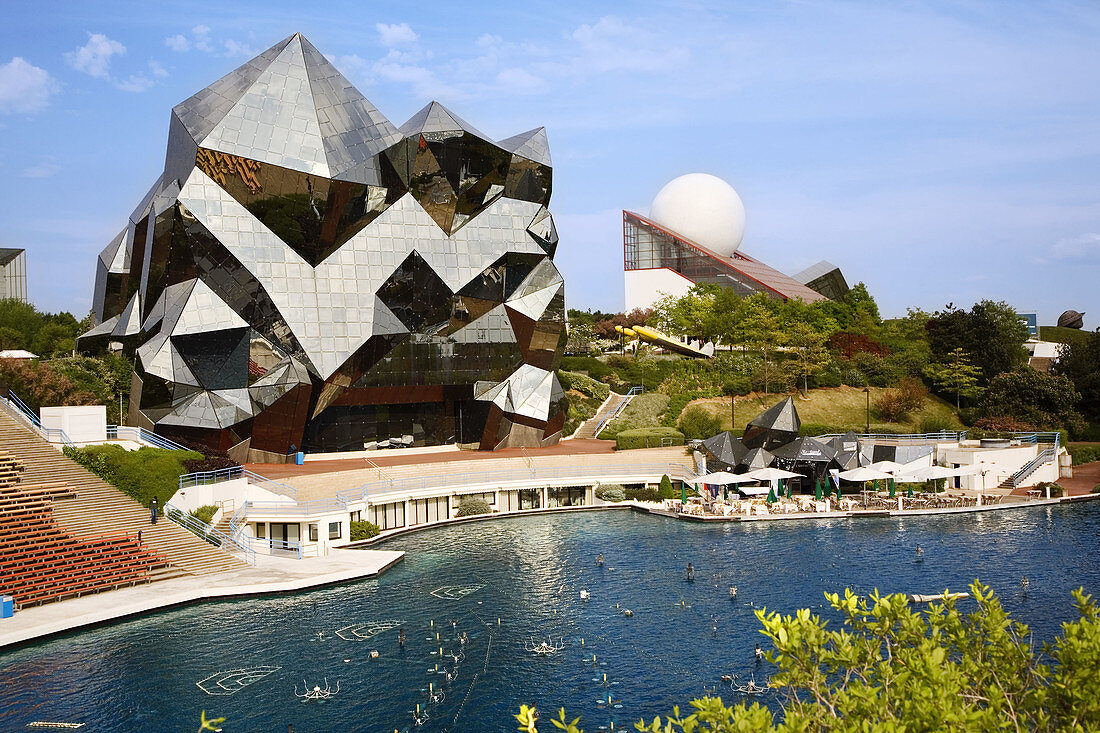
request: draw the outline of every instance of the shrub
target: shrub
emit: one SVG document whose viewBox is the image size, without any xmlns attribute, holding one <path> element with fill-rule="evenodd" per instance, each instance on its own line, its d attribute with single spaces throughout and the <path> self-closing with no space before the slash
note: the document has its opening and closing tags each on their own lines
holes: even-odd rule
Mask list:
<svg viewBox="0 0 1100 733">
<path fill-rule="evenodd" d="M 660 501 L 660 494 L 657 488 L 646 486 L 630 488 L 625 490 L 625 498 L 631 500 L 656 502 Z"/>
<path fill-rule="evenodd" d="M 1065 488 L 1056 482 L 1039 482 L 1033 487 L 1044 495 L 1049 487 L 1051 498 L 1058 497 L 1065 495 Z"/>
<path fill-rule="evenodd" d="M 213 517 L 218 512 L 218 507 L 214 505 L 203 505 L 189 512 L 191 516 L 206 524 L 210 524 Z"/>
<path fill-rule="evenodd" d="M 654 447 L 659 447 L 663 445 L 683 445 L 685 441 L 683 434 L 676 429 L 663 427 L 649 427 L 623 431 L 619 432 L 616 438 L 616 450 L 621 450 Z"/>
<path fill-rule="evenodd" d="M 802 423 L 799 430 L 799 435 L 813 437 L 823 435 L 832 435 L 843 434 L 852 431 L 859 433 L 863 432 L 865 426 L 863 424 L 851 426 L 837 425 L 832 425 L 817 423 Z"/>
<path fill-rule="evenodd" d="M 954 427 L 950 418 L 944 415 L 930 415 L 925 417 L 920 421 L 918 431 L 921 433 L 932 433 L 952 431 Z"/>
<path fill-rule="evenodd" d="M 207 455 L 199 458 L 183 460 L 182 465 L 185 473 L 209 472 L 238 466 L 240 463 L 226 456 L 214 455 Z"/>
<path fill-rule="evenodd" d="M 1096 494 L 1100 493 L 1100 483 L 1099 483 L 1095 485 L 1091 491 L 1091 493 Z"/>
<path fill-rule="evenodd" d="M 624 501 L 626 497 L 623 486 L 616 484 L 603 484 L 598 487 L 595 493 L 597 498 L 603 501 L 614 503 Z"/>
<path fill-rule="evenodd" d="M 463 517 L 487 514 L 491 513 L 491 507 L 485 500 L 478 497 L 463 497 L 459 502 L 455 515 L 457 517 Z"/>
<path fill-rule="evenodd" d="M 717 434 L 721 429 L 721 419 L 701 405 L 692 405 L 687 408 L 680 417 L 678 427 L 686 439 L 707 439 Z"/>
<path fill-rule="evenodd" d="M 183 463 L 191 459 L 202 459 L 202 454 L 189 451 L 176 451 L 157 448 L 143 447 L 135 451 L 127 451 L 119 445 L 98 445 L 82 448 L 64 448 L 65 455 L 147 507 L 156 496 L 162 508 L 179 488 L 179 476 L 185 472 Z"/>
<path fill-rule="evenodd" d="M 658 490 L 660 499 L 670 499 L 675 497 L 675 493 L 674 488 L 670 479 L 667 475 L 663 475 Z"/>
<path fill-rule="evenodd" d="M 611 390 L 608 386 L 585 374 L 560 370 L 557 374 L 563 389 L 567 391 L 574 390 L 579 392 L 590 398 L 598 398 L 601 402 L 609 396 Z"/>
<path fill-rule="evenodd" d="M 368 521 L 352 521 L 350 524 L 350 538 L 352 542 L 370 539 L 379 535 L 381 531 L 380 526 Z"/>
<path fill-rule="evenodd" d="M 899 380 L 897 388 L 884 392 L 874 403 L 878 416 L 888 422 L 903 422 L 911 413 L 919 410 L 923 407 L 928 395 L 927 390 L 920 381 L 911 377 L 905 377 Z"/>
<path fill-rule="evenodd" d="M 1100 446 L 1069 446 L 1068 450 L 1072 457 L 1072 461 L 1073 465 L 1079 465 L 1095 461 L 1100 460 Z"/>
</svg>

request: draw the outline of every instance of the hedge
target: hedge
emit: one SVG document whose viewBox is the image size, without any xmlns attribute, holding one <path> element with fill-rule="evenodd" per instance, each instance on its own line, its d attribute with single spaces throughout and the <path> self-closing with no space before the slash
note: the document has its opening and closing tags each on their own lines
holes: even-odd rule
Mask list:
<svg viewBox="0 0 1100 733">
<path fill-rule="evenodd" d="M 624 501 L 626 497 L 623 486 L 616 484 L 603 484 L 598 487 L 595 493 L 596 497 L 602 501 L 613 503 Z"/>
<path fill-rule="evenodd" d="M 660 447 L 664 444 L 679 445 L 684 445 L 685 439 L 683 433 L 673 428 L 663 427 L 648 427 L 618 432 L 616 439 L 616 449 L 621 450 L 652 447 Z"/>
<path fill-rule="evenodd" d="M 153 498 L 157 498 L 162 508 L 179 488 L 179 476 L 186 472 L 184 465 L 186 461 L 204 458 L 200 453 L 189 451 L 177 451 L 158 448 L 144 447 L 134 451 L 128 451 L 118 445 L 107 444 L 78 448 L 64 447 L 65 455 L 136 500 L 144 506 L 148 506 Z"/>
<path fill-rule="evenodd" d="M 1100 460 L 1100 446 L 1074 446 L 1070 445 L 1068 450 L 1072 457 L 1072 462 L 1074 466 Z"/>
<path fill-rule="evenodd" d="M 463 497 L 459 502 L 457 509 L 455 513 L 455 517 L 463 517 L 487 514 L 491 513 L 491 507 L 484 499 L 473 497 Z"/>
</svg>

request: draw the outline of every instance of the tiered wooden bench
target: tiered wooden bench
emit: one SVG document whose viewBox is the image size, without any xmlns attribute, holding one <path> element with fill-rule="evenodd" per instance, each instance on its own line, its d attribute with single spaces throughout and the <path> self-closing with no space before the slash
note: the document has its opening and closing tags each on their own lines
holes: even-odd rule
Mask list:
<svg viewBox="0 0 1100 733">
<path fill-rule="evenodd" d="M 76 498 L 76 492 L 64 482 L 53 482 L 22 486 L 18 482 L 22 473 L 22 465 L 11 456 L 0 454 L 0 592 L 12 595 L 18 608 L 149 581 L 151 572 L 168 566 L 167 559 L 142 548 L 136 540 L 126 536 L 77 538 L 62 529 L 53 519 L 53 500 Z"/>
</svg>

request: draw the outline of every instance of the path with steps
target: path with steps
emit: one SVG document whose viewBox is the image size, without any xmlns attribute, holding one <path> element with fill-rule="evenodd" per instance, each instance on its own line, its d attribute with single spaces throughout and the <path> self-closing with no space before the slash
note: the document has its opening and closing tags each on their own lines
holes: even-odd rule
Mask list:
<svg viewBox="0 0 1100 733">
<path fill-rule="evenodd" d="M 168 569 L 154 574 L 153 580 L 165 579 L 185 573 L 199 575 L 246 568 L 247 564 L 224 551 L 211 545 L 163 516 L 155 526 L 151 524 L 148 509 L 68 458 L 40 436 L 0 409 L 0 449 L 17 457 L 25 465 L 21 483 L 28 484 L 63 481 L 76 490 L 76 498 L 54 501 L 53 514 L 59 525 L 76 537 L 134 535 L 141 530 L 143 546 L 168 558 L 170 565 Z"/>
<path fill-rule="evenodd" d="M 596 438 L 595 432 L 597 428 L 604 419 L 618 408 L 624 396 L 612 392 L 609 397 L 601 406 L 597 413 L 583 423 L 573 434 L 572 439 L 592 439 Z"/>
</svg>

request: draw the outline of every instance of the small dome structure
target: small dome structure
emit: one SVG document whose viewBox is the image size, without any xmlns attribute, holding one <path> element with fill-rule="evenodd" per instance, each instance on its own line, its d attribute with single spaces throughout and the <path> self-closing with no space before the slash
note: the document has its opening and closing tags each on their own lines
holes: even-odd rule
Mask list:
<svg viewBox="0 0 1100 733">
<path fill-rule="evenodd" d="M 716 176 L 702 173 L 694 173 L 681 176 L 668 183 L 658 193 L 650 206 L 650 220 L 724 257 L 731 257 L 742 241 L 745 227 L 745 210 L 742 200 L 732 186 Z"/>
</svg>

